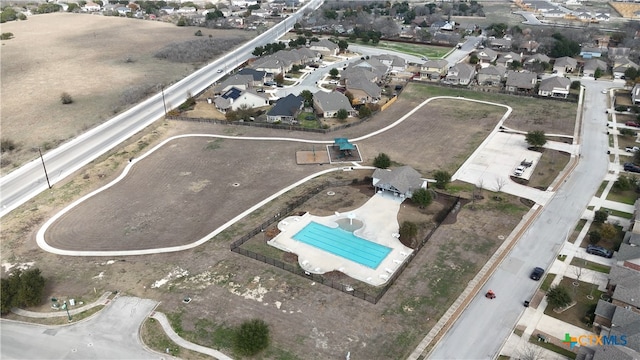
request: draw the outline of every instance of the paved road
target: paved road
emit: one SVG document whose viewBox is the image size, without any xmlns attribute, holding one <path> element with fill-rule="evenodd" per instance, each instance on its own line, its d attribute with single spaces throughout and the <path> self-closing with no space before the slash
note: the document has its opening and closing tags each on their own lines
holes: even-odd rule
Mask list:
<svg viewBox="0 0 640 360">
<path fill-rule="evenodd" d="M 524 310 L 521 301 L 530 299 L 540 284 L 527 278 L 534 266 L 549 268 L 565 240 L 568 233 L 575 225 L 607 172 L 608 162 L 606 152 L 608 148 L 608 139 L 606 135 L 605 95 L 600 91 L 613 86 L 611 82 L 582 79 L 582 83 L 586 87 L 581 147 L 582 157 L 578 165 L 530 227 L 485 285 L 484 290 L 493 289 L 497 295 L 496 299 L 490 301 L 480 294 L 474 299 L 448 333 L 443 336 L 430 355 L 429 359 L 463 359 L 494 358 L 513 329 Z"/>
<path fill-rule="evenodd" d="M 254 48 L 276 40 L 291 28 L 307 9 L 314 9 L 320 6 L 324 0 L 312 0 L 298 11 L 264 33 L 230 53 L 193 73 L 184 79 L 136 106 L 44 155 L 44 160 L 51 184 L 53 185 L 84 166 L 164 116 L 166 104 L 167 110 L 173 109 L 185 101 L 189 95 L 199 93 L 226 74 L 217 72 L 218 69 L 232 69 L 249 58 Z M 1 196 L 0 201 L 0 218 L 9 212 L 48 188 L 41 160 L 35 159 L 0 179 Z"/>
<path fill-rule="evenodd" d="M 166 356 L 148 350 L 143 346 L 139 339 L 138 331 L 141 324 L 157 305 L 156 301 L 127 297 L 120 297 L 115 300 L 95 317 L 85 321 L 67 326 L 46 326 L 22 323 L 4 320 L 0 322 L 0 358 L 5 359 L 158 359 L 162 359 Z"/>
</svg>

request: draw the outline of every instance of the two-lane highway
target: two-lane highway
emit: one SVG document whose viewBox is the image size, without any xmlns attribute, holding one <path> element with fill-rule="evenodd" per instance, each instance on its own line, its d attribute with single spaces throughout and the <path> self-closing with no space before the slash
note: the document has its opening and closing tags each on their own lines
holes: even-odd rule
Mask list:
<svg viewBox="0 0 640 360">
<path fill-rule="evenodd" d="M 307 9 L 317 9 L 325 0 L 313 0 L 275 26 L 239 48 L 193 73 L 184 79 L 164 90 L 164 100 L 162 92 L 151 97 L 140 104 L 47 153 L 43 157 L 51 184 L 55 184 L 153 123 L 165 115 L 165 104 L 168 111 L 182 104 L 189 96 L 200 93 L 213 83 L 221 79 L 226 74 L 217 72 L 218 69 L 233 69 L 251 57 L 254 48 L 274 41 L 288 32 L 303 15 Z M 0 218 L 48 188 L 41 159 L 35 159 L 0 179 Z"/>
</svg>

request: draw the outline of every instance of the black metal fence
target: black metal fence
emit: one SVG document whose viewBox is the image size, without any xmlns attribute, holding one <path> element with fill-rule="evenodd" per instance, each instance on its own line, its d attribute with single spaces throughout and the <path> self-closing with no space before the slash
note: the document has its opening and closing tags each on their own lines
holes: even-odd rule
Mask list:
<svg viewBox="0 0 640 360">
<path fill-rule="evenodd" d="M 440 221 L 436 221 L 436 225 L 417 245 L 413 252 L 407 259 L 389 279 L 385 285 L 373 294 L 358 288 L 354 286 L 330 279 L 321 274 L 313 274 L 305 271 L 297 264 L 292 264 L 245 249 L 241 248 L 243 244 L 265 230 L 272 224 L 289 215 L 294 210 L 314 196 L 325 189 L 330 186 L 347 186 L 350 182 L 327 182 L 299 198 L 287 206 L 278 211 L 267 220 L 240 238 L 231 243 L 230 250 L 234 252 L 256 260 L 290 272 L 313 281 L 343 292 L 357 298 L 376 304 L 386 293 L 396 280 L 403 272 L 421 249 L 428 241 L 442 223 L 450 216 L 454 216 L 460 207 L 460 198 L 444 194 L 438 194 L 438 196 L 450 197 L 454 200 L 452 204 L 446 211 L 446 216 L 440 217 Z"/>
</svg>

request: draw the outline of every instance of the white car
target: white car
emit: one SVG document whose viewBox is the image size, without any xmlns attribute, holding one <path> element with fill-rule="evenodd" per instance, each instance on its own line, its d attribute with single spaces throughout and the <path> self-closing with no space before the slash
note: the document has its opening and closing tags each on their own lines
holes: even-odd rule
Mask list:
<svg viewBox="0 0 640 360">
<path fill-rule="evenodd" d="M 320 65 L 321 68 L 325 68 L 328 66 L 325 64 Z"/>
<path fill-rule="evenodd" d="M 602 94 L 607 94 L 608 92 L 606 89 L 604 90 L 602 90 Z"/>
<path fill-rule="evenodd" d="M 516 176 L 522 176 L 525 170 L 525 167 L 523 166 L 519 166 L 515 169 L 514 174 Z"/>
</svg>

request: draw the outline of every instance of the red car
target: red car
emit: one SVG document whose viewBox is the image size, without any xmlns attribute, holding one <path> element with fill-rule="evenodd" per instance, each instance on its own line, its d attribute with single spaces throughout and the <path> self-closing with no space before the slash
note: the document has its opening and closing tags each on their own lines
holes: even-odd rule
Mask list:
<svg viewBox="0 0 640 360">
<path fill-rule="evenodd" d="M 624 124 L 627 126 L 636 127 L 640 127 L 640 124 L 637 123 L 632 121 L 629 121 Z"/>
</svg>

